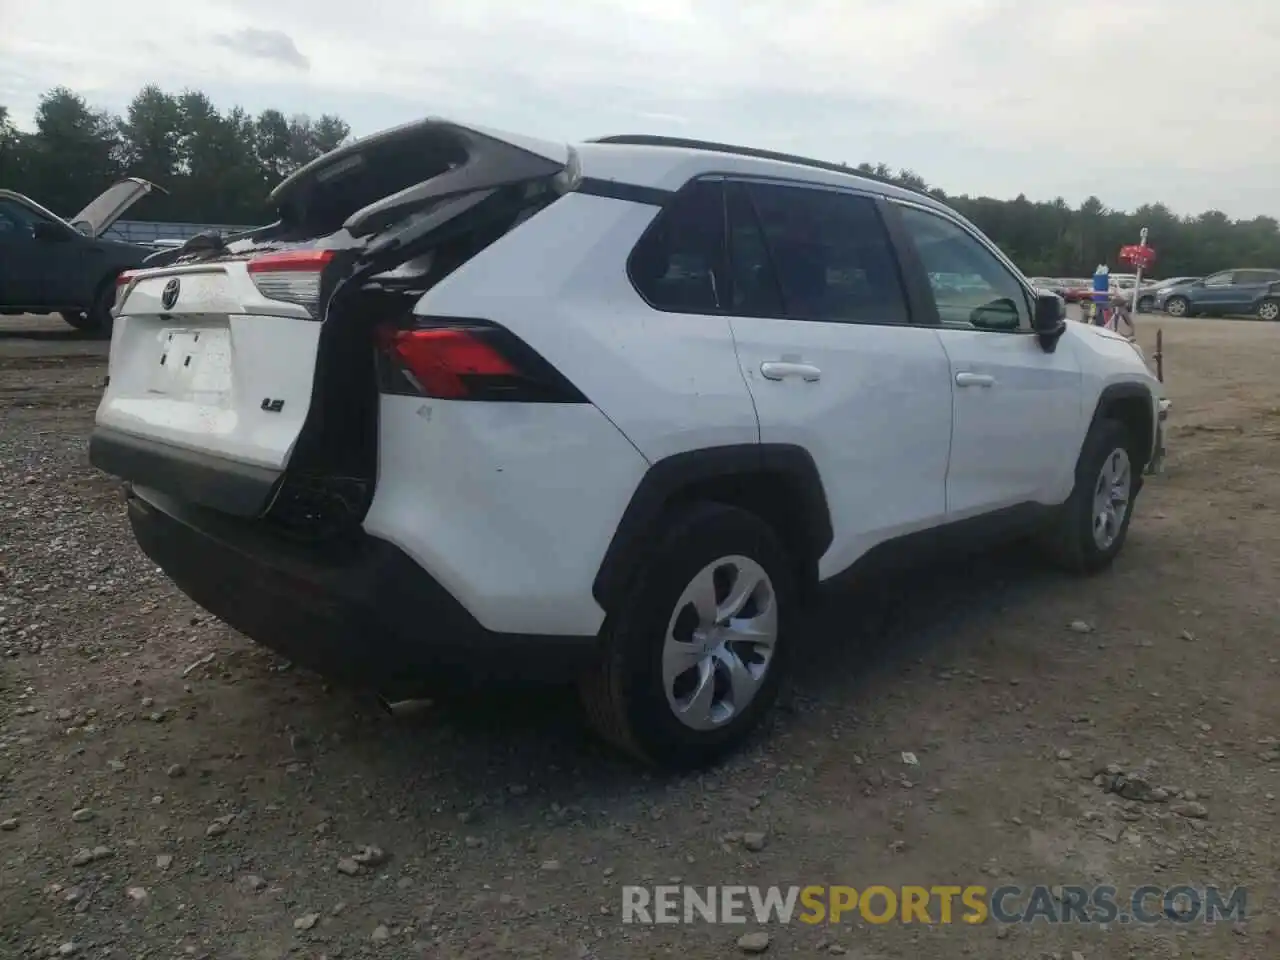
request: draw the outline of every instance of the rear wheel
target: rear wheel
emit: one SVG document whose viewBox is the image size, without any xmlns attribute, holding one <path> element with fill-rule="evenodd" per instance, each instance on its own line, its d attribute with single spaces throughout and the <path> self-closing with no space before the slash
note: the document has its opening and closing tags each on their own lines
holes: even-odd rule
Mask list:
<svg viewBox="0 0 1280 960">
<path fill-rule="evenodd" d="M 69 325 L 78 330 L 102 339 L 111 338 L 113 319 L 111 311 L 114 304 L 115 290 L 115 277 L 108 277 L 100 285 L 95 294 L 93 303 L 87 312 L 62 312 L 61 316 Z"/>
<path fill-rule="evenodd" d="M 1269 298 L 1262 301 L 1257 310 L 1257 315 L 1260 320 L 1269 321 L 1275 321 L 1280 319 L 1280 300 Z"/>
<path fill-rule="evenodd" d="M 1166 311 L 1170 316 L 1179 317 L 1185 316 L 1189 314 L 1189 302 L 1183 297 L 1171 297 L 1166 303 Z"/>
<path fill-rule="evenodd" d="M 1045 537 L 1046 552 L 1058 565 L 1071 572 L 1085 574 L 1096 572 L 1109 566 L 1122 547 L 1127 535 L 1142 465 L 1129 430 L 1117 420 L 1099 419 L 1089 430 L 1077 464 L 1074 488 Z"/>
<path fill-rule="evenodd" d="M 688 769 L 708 765 L 734 748 L 757 726 L 776 698 L 789 651 L 789 625 L 797 600 L 794 563 L 770 527 L 756 516 L 737 508 L 707 502 L 687 509 L 668 522 L 646 566 L 638 571 L 623 601 L 606 623 L 601 663 L 581 684 L 581 694 L 592 724 L 603 737 L 647 763 L 675 769 Z"/>
</svg>

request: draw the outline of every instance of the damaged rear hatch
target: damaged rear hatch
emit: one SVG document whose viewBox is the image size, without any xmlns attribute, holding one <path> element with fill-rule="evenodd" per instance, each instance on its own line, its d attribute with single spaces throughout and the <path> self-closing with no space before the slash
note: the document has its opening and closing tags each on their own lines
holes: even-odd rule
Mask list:
<svg viewBox="0 0 1280 960">
<path fill-rule="evenodd" d="M 122 276 L 118 291 L 108 384 L 99 408 L 89 458 L 99 468 L 148 489 L 239 516 L 256 517 L 268 511 L 300 442 L 325 432 L 327 421 L 341 416 L 344 390 L 357 380 L 340 369 L 374 364 L 372 348 L 358 357 L 367 341 L 337 334 L 337 328 L 353 326 L 340 306 L 354 281 L 396 268 L 423 251 L 422 242 L 504 190 L 551 180 L 569 164 L 569 147 L 429 119 L 390 130 L 337 149 L 302 168 L 272 191 L 279 222 L 226 242 L 216 239 L 161 255 L 163 264 Z"/>
</svg>

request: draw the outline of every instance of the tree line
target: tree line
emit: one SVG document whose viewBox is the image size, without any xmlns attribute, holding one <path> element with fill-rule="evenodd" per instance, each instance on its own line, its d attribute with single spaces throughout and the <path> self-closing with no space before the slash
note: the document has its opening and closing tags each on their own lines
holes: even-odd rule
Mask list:
<svg viewBox="0 0 1280 960">
<path fill-rule="evenodd" d="M 344 143 L 351 133 L 348 125 L 336 115 L 315 118 L 268 109 L 255 116 L 236 106 L 220 111 L 203 92 L 187 90 L 174 95 L 150 84 L 136 95 L 122 117 L 93 107 L 79 94 L 60 86 L 40 98 L 33 132 L 19 131 L 0 104 L 0 186 L 26 194 L 54 212 L 70 216 L 120 176 L 141 176 L 165 188 L 167 194 L 153 193 L 130 212 L 133 217 L 165 221 L 256 225 L 274 219 L 265 197 L 280 180 L 308 161 Z M 1217 210 L 1181 217 L 1162 203 L 1145 205 L 1131 212 L 1109 209 L 1093 195 L 1074 209 L 1061 198 L 1035 203 L 1022 194 L 1011 200 L 947 194 L 912 171 L 863 162 L 852 168 L 928 193 L 950 204 L 989 235 L 1028 275 L 1060 277 L 1089 276 L 1099 262 L 1124 271 L 1116 256 L 1121 246 L 1136 242 L 1142 226 L 1150 228 L 1150 243 L 1159 253 L 1156 276 L 1203 275 L 1222 269 L 1245 266 L 1280 268 L 1280 224 L 1270 215 L 1235 221 Z"/>
<path fill-rule="evenodd" d="M 265 199 L 272 188 L 294 170 L 349 139 L 349 126 L 337 116 L 289 116 L 270 108 L 253 117 L 239 106 L 220 111 L 204 93 L 192 90 L 173 95 L 153 85 L 145 87 L 132 99 L 123 117 L 91 107 L 81 95 L 59 86 L 40 97 L 33 132 L 18 131 L 10 120 L 6 108 L 0 105 L 0 186 L 23 193 L 53 212 L 69 217 L 121 176 L 139 176 L 160 185 L 167 193 L 153 192 L 129 211 L 129 217 L 162 221 L 259 225 L 274 219 Z"/>
</svg>

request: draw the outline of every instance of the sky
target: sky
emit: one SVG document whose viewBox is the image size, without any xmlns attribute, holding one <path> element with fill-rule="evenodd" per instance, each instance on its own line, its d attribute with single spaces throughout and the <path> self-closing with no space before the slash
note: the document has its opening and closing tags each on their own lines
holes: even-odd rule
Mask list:
<svg viewBox="0 0 1280 960">
<path fill-rule="evenodd" d="M 568 142 L 615 133 L 654 133 L 738 143 L 851 163 L 880 162 L 911 169 L 951 193 L 1079 202 L 1092 194 L 1118 210 L 1161 201 L 1183 214 L 1217 208 L 1238 219 L 1280 212 L 1280 0 L 562 0 L 197 0 L 144 4 L 131 0 L 0 0 L 0 102 L 27 129 L 41 93 L 60 83 L 81 92 L 94 106 L 121 113 L 142 84 L 201 89 L 219 106 L 343 116 L 357 136 L 427 114 Z"/>
</svg>

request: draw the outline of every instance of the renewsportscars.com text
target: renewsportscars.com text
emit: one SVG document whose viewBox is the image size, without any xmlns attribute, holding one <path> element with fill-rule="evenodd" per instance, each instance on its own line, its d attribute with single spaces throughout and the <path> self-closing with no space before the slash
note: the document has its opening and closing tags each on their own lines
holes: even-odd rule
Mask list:
<svg viewBox="0 0 1280 960">
<path fill-rule="evenodd" d="M 893 887 L 874 885 L 860 889 L 849 886 L 811 886 L 769 887 L 729 885 L 721 886 L 623 886 L 622 922 L 643 924 L 716 923 L 836 924 L 841 922 L 950 924 L 1015 923 L 1192 923 L 1238 922 L 1245 919 L 1248 891 L 1240 886 L 1225 892 L 1216 887 L 1141 885 L 1124 895 L 1113 886 L 1004 886 L 998 887 L 946 885 Z"/>
</svg>

